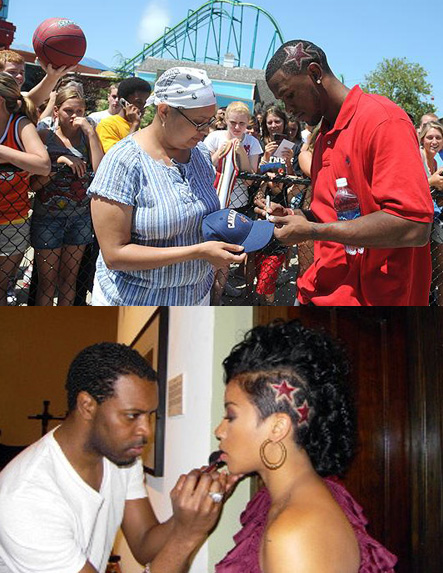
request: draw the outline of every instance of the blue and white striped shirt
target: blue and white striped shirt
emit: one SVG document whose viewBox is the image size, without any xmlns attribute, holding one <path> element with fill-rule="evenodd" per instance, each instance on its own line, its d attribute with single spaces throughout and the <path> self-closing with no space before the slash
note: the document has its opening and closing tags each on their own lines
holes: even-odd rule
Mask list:
<svg viewBox="0 0 443 573">
<path fill-rule="evenodd" d="M 185 164 L 174 162 L 172 166 L 167 166 L 164 162 L 153 160 L 130 136 L 115 145 L 105 156 L 88 191 L 92 195 L 98 195 L 134 207 L 133 213 L 131 239 L 133 243 L 154 247 L 190 246 L 202 242 L 201 224 L 203 216 L 220 208 L 214 185 L 214 172 L 207 148 L 202 144 L 191 150 L 190 161 Z M 133 306 L 160 305 L 197 305 L 208 294 L 213 282 L 212 266 L 205 260 L 194 260 L 149 270 L 133 271 L 117 271 L 108 269 L 100 252 L 97 264 L 97 279 L 105 297 L 111 305 Z"/>
</svg>

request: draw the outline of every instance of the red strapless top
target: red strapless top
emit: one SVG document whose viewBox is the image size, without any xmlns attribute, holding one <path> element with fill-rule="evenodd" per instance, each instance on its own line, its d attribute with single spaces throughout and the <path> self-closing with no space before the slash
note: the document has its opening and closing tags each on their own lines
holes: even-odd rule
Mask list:
<svg viewBox="0 0 443 573">
<path fill-rule="evenodd" d="M 263 487 L 248 504 L 241 516 L 242 529 L 234 536 L 235 546 L 216 567 L 216 573 L 262 573 L 259 564 L 259 552 L 261 539 L 265 530 L 267 516 L 270 506 L 270 497 L 267 489 Z M 360 506 L 343 486 L 334 479 L 329 478 L 324 480 L 332 495 L 347 517 L 353 528 L 359 544 L 361 560 L 360 573 L 393 573 L 397 558 L 366 532 L 367 521 Z"/>
</svg>

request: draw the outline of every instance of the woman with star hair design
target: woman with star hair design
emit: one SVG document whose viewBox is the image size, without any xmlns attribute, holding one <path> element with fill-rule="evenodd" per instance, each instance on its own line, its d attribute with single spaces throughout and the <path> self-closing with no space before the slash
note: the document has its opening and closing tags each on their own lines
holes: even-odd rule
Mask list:
<svg viewBox="0 0 443 573">
<path fill-rule="evenodd" d="M 226 386 L 225 399 L 225 417 L 214 432 L 220 443 L 221 457 L 232 474 L 258 473 L 265 485 L 253 498 L 241 516 L 242 530 L 234 536 L 236 545 L 216 567 L 216 573 L 393 573 L 397 558 L 365 532 L 366 519 L 360 507 L 338 480 L 346 471 L 354 455 L 356 436 L 356 419 L 352 396 L 346 381 L 349 370 L 347 358 L 340 344 L 324 333 L 306 328 L 297 321 L 275 321 L 268 325 L 253 328 L 223 362 Z"/>
</svg>

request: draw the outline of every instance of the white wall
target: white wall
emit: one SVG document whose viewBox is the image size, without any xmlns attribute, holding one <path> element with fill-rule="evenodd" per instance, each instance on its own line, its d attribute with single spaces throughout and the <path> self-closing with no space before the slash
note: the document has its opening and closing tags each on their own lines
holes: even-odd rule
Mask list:
<svg viewBox="0 0 443 573">
<path fill-rule="evenodd" d="M 166 417 L 165 426 L 165 478 L 148 477 L 148 488 L 151 501 L 159 520 L 164 521 L 171 516 L 169 493 L 181 474 L 207 463 L 209 453 L 218 447 L 212 432 L 223 415 L 223 387 L 221 362 L 244 331 L 252 326 L 252 309 L 248 307 L 170 307 L 169 312 L 169 325 L 167 379 L 171 379 L 180 374 L 184 376 L 184 415 L 172 418 Z M 208 543 L 201 548 L 192 565 L 190 573 L 213 573 L 215 563 L 233 546 L 232 537 L 239 528 L 239 516 L 249 498 L 249 483 L 243 483 L 228 501 L 219 524 Z M 131 557 L 123 540 L 120 536 L 115 548 L 123 556 L 122 573 L 140 573 L 140 568 Z"/>
<path fill-rule="evenodd" d="M 212 450 L 218 449 L 218 445 L 212 431 L 220 422 L 224 414 L 224 390 L 222 361 L 229 353 L 233 346 L 243 338 L 243 334 L 253 326 L 253 307 L 215 307 L 213 380 L 212 421 L 211 425 L 212 441 Z M 236 488 L 233 494 L 225 504 L 221 518 L 215 530 L 210 537 L 208 542 L 209 550 L 208 573 L 213 573 L 215 564 L 220 561 L 233 546 L 233 536 L 240 528 L 240 515 L 250 498 L 250 488 L 249 479 L 244 479 Z"/>
</svg>

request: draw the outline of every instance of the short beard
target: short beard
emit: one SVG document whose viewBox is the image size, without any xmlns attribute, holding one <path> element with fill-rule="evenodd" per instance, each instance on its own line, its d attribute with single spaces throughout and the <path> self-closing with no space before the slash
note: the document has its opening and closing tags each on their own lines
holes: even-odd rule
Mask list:
<svg viewBox="0 0 443 573">
<path fill-rule="evenodd" d="M 85 447 L 86 451 L 90 452 L 94 452 L 106 458 L 113 463 L 118 466 L 123 467 L 129 466 L 135 463 L 137 456 L 129 459 L 120 459 L 115 456 L 114 452 L 109 449 L 103 442 L 100 438 L 95 435 L 92 435 L 87 443 Z"/>
</svg>

